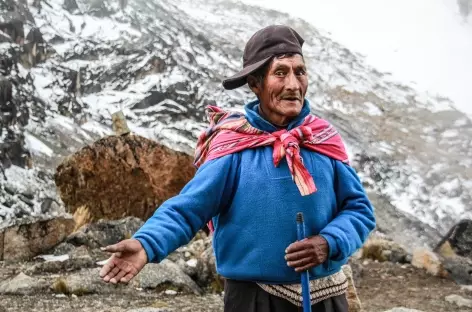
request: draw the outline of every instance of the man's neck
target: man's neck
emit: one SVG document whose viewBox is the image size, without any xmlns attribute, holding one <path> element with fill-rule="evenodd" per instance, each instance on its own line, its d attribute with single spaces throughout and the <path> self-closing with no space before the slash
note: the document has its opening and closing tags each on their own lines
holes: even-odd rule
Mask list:
<svg viewBox="0 0 472 312">
<path fill-rule="evenodd" d="M 259 108 L 259 114 L 266 120 L 276 127 L 276 128 L 283 129 L 287 127 L 290 121 L 290 119 L 286 117 L 277 115 L 275 114 L 266 114 L 260 103 Z"/>
</svg>

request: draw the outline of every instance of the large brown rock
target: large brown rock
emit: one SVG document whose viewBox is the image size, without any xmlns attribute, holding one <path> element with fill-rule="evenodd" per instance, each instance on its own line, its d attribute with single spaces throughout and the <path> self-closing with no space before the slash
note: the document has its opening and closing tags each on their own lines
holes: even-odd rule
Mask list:
<svg viewBox="0 0 472 312">
<path fill-rule="evenodd" d="M 74 220 L 70 218 L 60 217 L 47 220 L 31 221 L 31 222 L 13 226 L 3 229 L 0 233 L 0 260 L 13 261 L 28 260 L 36 256 L 49 250 L 64 240 L 70 234 L 74 227 Z"/>
<path fill-rule="evenodd" d="M 122 136 L 111 136 L 101 139 L 90 145 L 83 148 L 65 160 L 58 166 L 55 176 L 55 181 L 62 199 L 68 212 L 75 213 L 78 208 L 87 210 L 91 220 L 102 219 L 118 219 L 128 216 L 134 216 L 145 220 L 151 216 L 159 205 L 170 197 L 177 195 L 184 186 L 195 174 L 192 157 L 186 154 L 172 150 L 157 143 L 137 135 L 126 135 Z"/>
</svg>

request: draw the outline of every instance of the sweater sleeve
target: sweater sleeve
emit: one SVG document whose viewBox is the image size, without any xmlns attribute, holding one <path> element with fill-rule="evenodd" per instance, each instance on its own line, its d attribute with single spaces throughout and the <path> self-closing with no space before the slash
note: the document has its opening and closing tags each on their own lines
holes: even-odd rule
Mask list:
<svg viewBox="0 0 472 312">
<path fill-rule="evenodd" d="M 361 247 L 367 238 L 371 231 L 375 228 L 376 222 L 374 214 L 374 210 L 367 196 L 358 176 L 353 168 L 339 161 L 335 161 L 334 165 L 335 179 L 335 187 L 337 206 L 337 215 L 325 228 L 320 231 L 320 235 L 324 237 L 327 241 L 329 246 L 329 259 L 336 261 L 341 261 L 350 257 L 355 251 Z"/>
<path fill-rule="evenodd" d="M 179 247 L 188 243 L 195 235 L 211 218 L 219 213 L 220 208 L 227 205 L 233 191 L 233 187 L 237 165 L 232 154 L 207 162 L 200 167 L 191 181 L 184 187 L 180 193 L 164 202 L 136 233 L 132 236 L 141 242 L 146 252 L 149 262 L 160 262 Z"/>
</svg>

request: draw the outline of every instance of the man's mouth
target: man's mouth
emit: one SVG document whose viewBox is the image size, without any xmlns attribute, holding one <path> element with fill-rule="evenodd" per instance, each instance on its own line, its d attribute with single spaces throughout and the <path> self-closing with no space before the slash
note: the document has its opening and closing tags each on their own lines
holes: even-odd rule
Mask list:
<svg viewBox="0 0 472 312">
<path fill-rule="evenodd" d="M 285 97 L 281 98 L 284 100 L 293 101 L 299 101 L 300 99 L 300 98 L 295 96 L 291 97 L 293 96 L 287 96 L 289 97 Z"/>
</svg>

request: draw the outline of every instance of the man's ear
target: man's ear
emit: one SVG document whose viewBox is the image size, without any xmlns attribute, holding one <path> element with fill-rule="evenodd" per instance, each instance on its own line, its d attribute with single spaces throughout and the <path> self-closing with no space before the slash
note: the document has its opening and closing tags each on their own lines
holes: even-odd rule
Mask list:
<svg viewBox="0 0 472 312">
<path fill-rule="evenodd" d="M 247 82 L 250 89 L 258 96 L 259 96 L 260 90 L 260 86 L 259 82 L 254 76 L 250 75 L 247 78 Z"/>
</svg>

